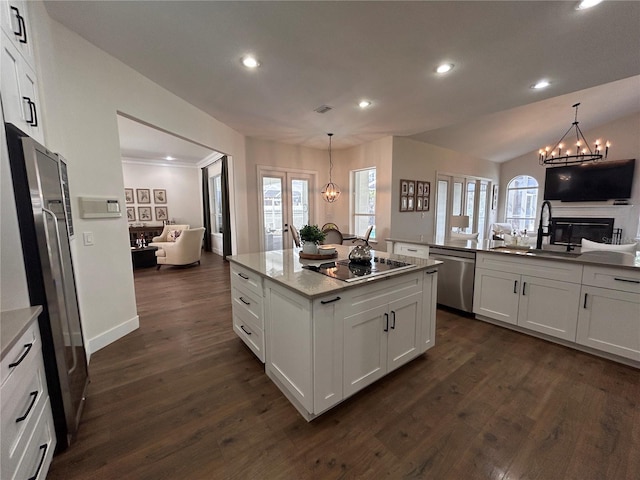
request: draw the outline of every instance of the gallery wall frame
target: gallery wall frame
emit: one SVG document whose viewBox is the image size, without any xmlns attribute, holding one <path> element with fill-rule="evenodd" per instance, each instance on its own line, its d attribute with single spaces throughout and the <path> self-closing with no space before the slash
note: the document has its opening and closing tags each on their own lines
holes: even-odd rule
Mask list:
<svg viewBox="0 0 640 480">
<path fill-rule="evenodd" d="M 430 203 L 430 182 L 428 181 L 401 179 L 400 182 L 400 195 L 399 212 L 429 211 Z"/>
<path fill-rule="evenodd" d="M 151 202 L 150 189 L 136 189 L 136 193 L 137 201 L 138 204 L 150 204 Z"/>
<path fill-rule="evenodd" d="M 155 217 L 156 221 L 164 221 L 168 220 L 168 210 L 166 206 L 156 206 L 155 209 Z"/>
<path fill-rule="evenodd" d="M 134 189 L 132 188 L 125 188 L 125 202 L 126 204 L 130 204 L 135 203 L 134 194 Z"/>
</svg>

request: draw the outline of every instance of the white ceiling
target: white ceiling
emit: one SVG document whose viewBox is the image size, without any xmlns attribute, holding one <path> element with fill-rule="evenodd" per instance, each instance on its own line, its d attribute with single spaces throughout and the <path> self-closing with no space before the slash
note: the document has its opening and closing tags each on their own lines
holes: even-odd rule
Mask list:
<svg viewBox="0 0 640 480">
<path fill-rule="evenodd" d="M 370 2 L 329 2 L 107 1 L 46 1 L 47 12 L 56 20 L 167 89 L 245 135 L 326 149 L 326 132 L 335 132 L 333 146 L 340 149 L 390 135 L 406 136 L 495 161 L 510 159 L 557 140 L 573 121 L 572 104 L 582 102 L 578 119 L 584 131 L 640 110 L 640 1 L 606 1 L 592 9 L 577 11 L 575 1 L 421 2 L 378 1 Z M 240 65 L 240 57 L 248 52 L 256 55 L 263 65 L 253 72 Z M 438 76 L 433 69 L 445 59 L 457 65 L 447 76 Z M 551 87 L 541 91 L 528 88 L 543 77 L 552 82 Z M 364 97 L 374 102 L 370 109 L 360 110 L 356 103 Z M 334 109 L 319 115 L 313 109 L 325 103 Z"/>
</svg>

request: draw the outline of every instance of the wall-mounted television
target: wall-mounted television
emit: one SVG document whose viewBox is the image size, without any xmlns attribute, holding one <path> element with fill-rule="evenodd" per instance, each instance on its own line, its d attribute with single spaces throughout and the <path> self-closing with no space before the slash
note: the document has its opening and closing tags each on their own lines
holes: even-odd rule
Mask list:
<svg viewBox="0 0 640 480">
<path fill-rule="evenodd" d="M 631 198 L 632 187 L 635 167 L 635 158 L 625 160 L 607 161 L 577 165 L 547 168 L 545 181 L 544 200 L 558 200 L 568 202 L 618 200 Z"/>
</svg>

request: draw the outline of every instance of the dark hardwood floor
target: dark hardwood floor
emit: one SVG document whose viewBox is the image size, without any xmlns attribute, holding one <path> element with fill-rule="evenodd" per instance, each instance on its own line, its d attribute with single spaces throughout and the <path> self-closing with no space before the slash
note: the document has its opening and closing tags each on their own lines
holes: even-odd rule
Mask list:
<svg viewBox="0 0 640 480">
<path fill-rule="evenodd" d="M 85 412 L 76 443 L 54 459 L 48 479 L 380 479 L 589 479 L 616 480 L 640 478 L 640 371 L 446 311 L 438 310 L 436 347 L 308 424 L 264 374 L 264 367 L 232 332 L 228 263 L 209 253 L 198 267 L 136 270 L 134 280 L 141 328 L 94 354 L 90 364 L 91 382 Z"/>
</svg>

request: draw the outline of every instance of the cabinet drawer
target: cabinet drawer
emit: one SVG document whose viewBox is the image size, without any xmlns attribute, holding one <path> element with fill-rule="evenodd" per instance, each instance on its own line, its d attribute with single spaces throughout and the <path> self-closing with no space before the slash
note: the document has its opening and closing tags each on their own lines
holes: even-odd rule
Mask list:
<svg viewBox="0 0 640 480">
<path fill-rule="evenodd" d="M 615 268 L 603 267 L 585 266 L 584 269 L 582 283 L 586 285 L 611 289 L 633 293 L 640 293 L 640 270 L 632 270 Z"/>
<path fill-rule="evenodd" d="M 263 292 L 262 277 L 256 273 L 232 263 L 231 266 L 231 280 L 232 286 L 243 288 L 254 293 L 260 297 L 264 297 Z"/>
<path fill-rule="evenodd" d="M 429 258 L 429 249 L 428 245 L 423 245 L 407 243 L 399 242 L 395 244 L 393 253 L 403 255 L 421 258 Z"/>
<path fill-rule="evenodd" d="M 2 434 L 1 458 L 2 466 L 2 478 L 12 478 L 7 474 L 14 471 L 23 453 L 28 446 L 27 442 L 37 422 L 38 417 L 48 397 L 43 361 L 40 357 L 40 351 L 36 351 L 30 360 L 3 385 L 0 394 L 2 401 L 0 414 Z"/>
<path fill-rule="evenodd" d="M 239 315 L 243 320 L 251 322 L 253 325 L 262 329 L 264 328 L 263 313 L 263 299 L 255 294 L 254 292 L 243 289 L 232 287 L 232 306 L 234 313 Z"/>
<path fill-rule="evenodd" d="M 53 456 L 55 445 L 55 434 L 52 415 L 49 403 L 50 402 L 46 401 L 41 411 L 35 428 L 29 440 L 28 445 L 20 462 L 16 471 L 15 477 L 6 477 L 18 479 L 34 478 L 37 480 L 45 480 Z"/>
<path fill-rule="evenodd" d="M 265 353 L 264 355 L 265 347 L 263 330 L 254 326 L 240 318 L 234 311 L 233 316 L 233 327 L 235 332 L 264 364 L 265 360 Z"/>
<path fill-rule="evenodd" d="M 476 268 L 481 268 L 530 276 L 574 283 L 581 283 L 583 268 L 582 264 L 573 263 L 569 261 L 557 260 L 547 260 L 527 257 L 523 258 L 516 258 L 516 255 L 501 253 L 478 253 L 476 260 Z"/>
<path fill-rule="evenodd" d="M 24 365 L 28 364 L 32 358 L 40 355 L 41 346 L 38 326 L 37 322 L 33 322 L 26 332 L 21 337 L 9 350 L 4 357 L 0 365 L 1 375 L 1 380 L 0 384 L 4 385 L 8 378 L 16 372 L 20 372 Z"/>
</svg>

